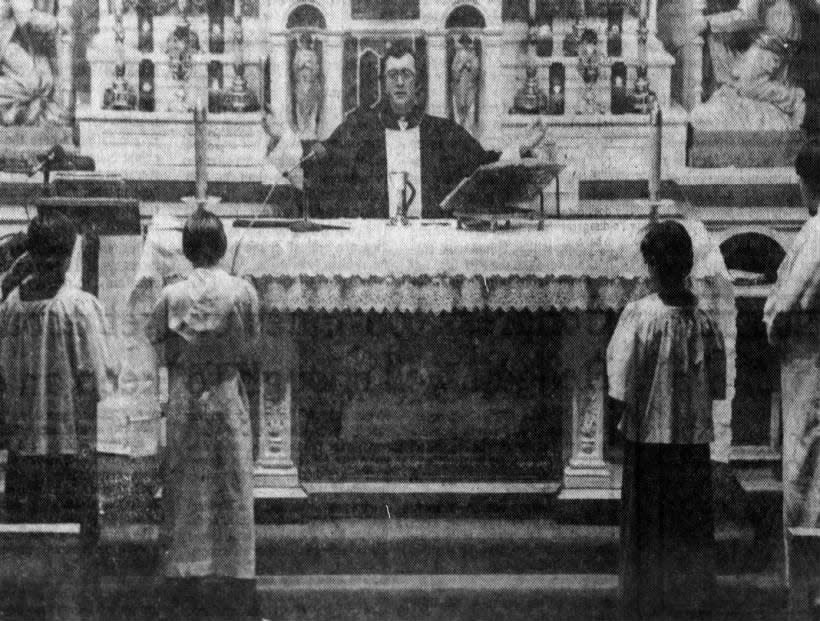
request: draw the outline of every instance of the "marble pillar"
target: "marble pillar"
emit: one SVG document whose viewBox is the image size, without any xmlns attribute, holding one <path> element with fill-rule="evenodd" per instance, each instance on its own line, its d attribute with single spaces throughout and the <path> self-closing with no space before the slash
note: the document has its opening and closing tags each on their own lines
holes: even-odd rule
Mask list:
<svg viewBox="0 0 820 621">
<path fill-rule="evenodd" d="M 57 76 L 54 95 L 57 104 L 65 111 L 65 121 L 70 123 L 74 119 L 75 98 L 74 71 L 75 27 L 64 30 L 58 27 L 56 37 L 56 70 Z M 62 21 L 69 21 L 74 11 L 73 2 L 69 0 L 64 0 L 59 3 L 58 18 Z"/>
<path fill-rule="evenodd" d="M 259 392 L 259 450 L 254 472 L 254 485 L 258 496 L 266 498 L 305 498 L 306 494 L 299 484 L 298 472 L 294 462 L 294 451 L 293 432 L 296 427 L 294 400 L 294 385 L 298 368 L 298 354 L 294 338 L 294 322 L 291 315 L 284 313 L 271 313 L 263 316 L 260 358 L 261 362 Z"/>
<path fill-rule="evenodd" d="M 695 106 L 701 103 L 703 90 L 703 63 L 705 40 L 703 35 L 706 25 L 704 14 L 706 6 L 705 0 L 692 0 L 686 3 L 685 14 L 685 21 L 686 37 L 682 52 L 683 63 L 682 72 L 682 102 L 685 109 L 690 111 Z"/>
<path fill-rule="evenodd" d="M 323 111 L 320 121 L 319 134 L 320 139 L 326 139 L 343 120 L 343 83 L 342 79 L 343 51 L 344 40 L 341 34 L 332 34 L 324 38 L 323 55 L 322 61 L 323 65 L 322 72 L 325 81 Z"/>
<path fill-rule="evenodd" d="M 290 112 L 290 75 L 289 42 L 287 33 L 281 32 L 270 33 L 270 72 L 271 106 L 275 123 L 291 123 Z"/>
<path fill-rule="evenodd" d="M 449 71 L 447 64 L 447 57 L 446 34 L 439 32 L 434 32 L 427 35 L 428 71 L 427 98 L 427 110 L 429 114 L 442 117 L 449 117 L 449 109 L 447 98 Z"/>
<path fill-rule="evenodd" d="M 507 146 L 501 143 L 501 119 L 505 117 L 504 102 L 504 97 L 499 96 L 497 85 L 503 84 L 502 69 L 502 41 L 500 32 L 496 33 L 488 33 L 481 37 L 482 45 L 482 56 L 481 61 L 482 75 L 479 87 L 479 119 L 478 126 L 481 140 L 485 147 L 495 148 Z"/>
</svg>

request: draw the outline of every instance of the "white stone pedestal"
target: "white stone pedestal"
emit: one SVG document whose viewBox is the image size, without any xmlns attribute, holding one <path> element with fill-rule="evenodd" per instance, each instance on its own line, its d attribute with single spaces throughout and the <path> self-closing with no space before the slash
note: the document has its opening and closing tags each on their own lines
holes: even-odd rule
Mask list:
<svg viewBox="0 0 820 621">
<path fill-rule="evenodd" d="M 569 458 L 564 469 L 563 488 L 558 498 L 569 500 L 576 499 L 606 499 L 618 497 L 617 484 L 613 479 L 613 473 L 604 458 L 605 402 L 605 386 L 606 314 L 592 311 L 565 313 L 561 352 L 563 371 L 563 380 L 566 392 L 564 425 L 569 424 L 569 432 L 564 431 L 565 442 L 569 441 Z"/>
<path fill-rule="evenodd" d="M 254 484 L 256 496 L 262 498 L 306 498 L 306 493 L 300 485 L 298 473 L 293 457 L 293 430 L 296 424 L 293 401 L 294 383 L 298 366 L 298 353 L 294 342 L 293 319 L 289 314 L 269 314 L 262 317 L 262 336 L 260 346 L 260 358 L 261 366 L 259 391 L 260 421 L 259 454 L 255 465 Z"/>
</svg>

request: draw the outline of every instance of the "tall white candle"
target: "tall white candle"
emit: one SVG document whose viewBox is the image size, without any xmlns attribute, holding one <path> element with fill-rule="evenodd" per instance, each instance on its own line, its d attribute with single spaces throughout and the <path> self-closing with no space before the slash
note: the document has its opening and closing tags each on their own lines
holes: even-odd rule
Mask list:
<svg viewBox="0 0 820 621">
<path fill-rule="evenodd" d="M 648 177 L 649 193 L 650 202 L 659 200 L 662 166 L 662 132 L 663 122 L 661 109 L 659 104 L 656 100 L 650 113 L 650 118 L 652 127 L 650 132 L 651 150 L 651 158 Z"/>
<path fill-rule="evenodd" d="M 206 109 L 201 99 L 198 99 L 194 111 L 194 146 L 195 168 L 196 191 L 195 196 L 199 204 L 204 203 L 207 196 L 207 187 L 208 183 L 207 168 Z"/>
</svg>

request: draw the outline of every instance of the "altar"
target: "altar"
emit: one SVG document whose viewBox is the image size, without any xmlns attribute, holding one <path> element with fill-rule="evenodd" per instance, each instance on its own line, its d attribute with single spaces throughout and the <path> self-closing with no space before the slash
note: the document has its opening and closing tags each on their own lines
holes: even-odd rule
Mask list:
<svg viewBox="0 0 820 621">
<path fill-rule="evenodd" d="M 221 266 L 254 282 L 261 298 L 263 337 L 260 375 L 250 390 L 258 414 L 256 495 L 276 498 L 303 496 L 302 483 L 411 482 L 417 485 L 439 481 L 559 483 L 566 498 L 614 498 L 620 484 L 606 416 L 605 348 L 619 312 L 626 303 L 649 292 L 639 246 L 646 220 L 550 220 L 542 231 L 534 221 L 509 231 L 491 233 L 458 230 L 452 221 L 416 221 L 403 228 L 381 221 L 333 220 L 345 229 L 296 234 L 285 228 L 237 228 L 225 220 L 229 246 Z M 724 258 L 699 221 L 683 220 L 694 242 L 693 290 L 725 329 L 729 370 L 727 399 L 715 403 L 716 453 L 728 451 L 734 364 L 735 306 Z M 192 269 L 181 253 L 181 221 L 156 215 L 146 237 L 130 302 L 136 326 L 140 326 L 162 284 L 184 276 Z M 144 340 L 130 352 L 146 352 Z M 498 346 L 511 336 L 519 340 Z"/>
</svg>

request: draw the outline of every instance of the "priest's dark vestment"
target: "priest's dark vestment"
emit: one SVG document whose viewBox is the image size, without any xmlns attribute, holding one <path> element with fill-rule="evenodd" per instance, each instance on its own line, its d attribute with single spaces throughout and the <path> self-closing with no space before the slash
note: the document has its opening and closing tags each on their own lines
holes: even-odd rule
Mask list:
<svg viewBox="0 0 820 621">
<path fill-rule="evenodd" d="M 305 162 L 306 184 L 313 215 L 321 217 L 346 217 L 385 218 L 389 217 L 386 140 L 385 129 L 399 129 L 398 118 L 387 105 L 370 109 L 357 109 L 351 112 L 324 143 L 329 156 L 320 161 Z M 422 217 L 433 218 L 447 216 L 439 209 L 439 204 L 460 181 L 471 174 L 480 165 L 497 161 L 501 153 L 486 150 L 463 128 L 451 120 L 416 111 L 406 118 L 410 129 L 418 125 L 420 145 Z"/>
</svg>

